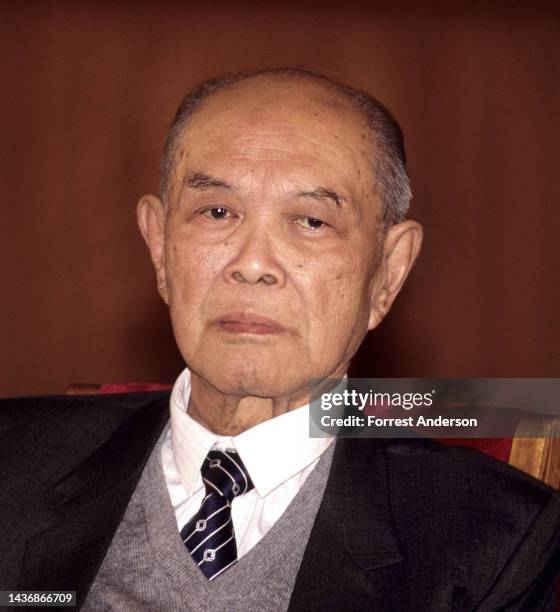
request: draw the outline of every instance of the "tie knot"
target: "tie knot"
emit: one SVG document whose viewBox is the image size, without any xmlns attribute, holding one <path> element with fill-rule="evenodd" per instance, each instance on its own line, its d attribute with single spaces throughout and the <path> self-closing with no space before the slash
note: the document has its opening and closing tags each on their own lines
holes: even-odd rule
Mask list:
<svg viewBox="0 0 560 612">
<path fill-rule="evenodd" d="M 237 496 L 251 490 L 254 486 L 240 457 L 235 451 L 227 451 L 211 450 L 205 459 L 201 470 L 201 474 L 207 491 L 207 493 L 217 493 L 231 502 Z"/>
</svg>

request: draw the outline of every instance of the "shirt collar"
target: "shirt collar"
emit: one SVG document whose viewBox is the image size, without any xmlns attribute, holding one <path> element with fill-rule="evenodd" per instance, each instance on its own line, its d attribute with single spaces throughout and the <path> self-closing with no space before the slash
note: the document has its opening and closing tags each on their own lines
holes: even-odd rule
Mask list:
<svg viewBox="0 0 560 612">
<path fill-rule="evenodd" d="M 220 449 L 235 448 L 240 455 L 246 467 L 259 495 L 263 497 L 316 460 L 327 448 L 334 438 L 309 438 L 309 408 L 308 404 L 263 422 L 233 437 L 220 436 L 210 431 L 187 414 L 190 392 L 190 371 L 185 369 L 175 383 L 171 396 L 171 434 L 173 454 L 181 480 L 189 496 L 202 485 L 200 469 L 208 451 L 215 447 Z"/>
</svg>

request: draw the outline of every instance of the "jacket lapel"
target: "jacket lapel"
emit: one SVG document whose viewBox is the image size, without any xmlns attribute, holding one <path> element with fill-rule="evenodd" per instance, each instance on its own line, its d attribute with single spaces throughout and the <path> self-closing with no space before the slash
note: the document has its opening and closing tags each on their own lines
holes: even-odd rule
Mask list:
<svg viewBox="0 0 560 612">
<path fill-rule="evenodd" d="M 21 529 L 26 532 L 27 539 L 23 556 L 18 589 L 33 589 L 40 585 L 42 590 L 77 590 L 78 606 L 83 602 L 120 522 L 146 462 L 168 419 L 168 394 L 135 411 L 110 434 L 106 440 L 84 461 L 46 492 L 29 514 Z M 56 550 L 61 551 L 56 557 L 51 552 Z"/>
<path fill-rule="evenodd" d="M 383 580 L 376 579 L 376 570 L 402 561 L 402 554 L 396 538 L 391 515 L 387 469 L 383 440 L 353 439 L 337 439 L 330 473 L 323 499 L 302 562 L 290 603 L 290 612 L 301 610 L 368 609 L 387 587 Z"/>
</svg>

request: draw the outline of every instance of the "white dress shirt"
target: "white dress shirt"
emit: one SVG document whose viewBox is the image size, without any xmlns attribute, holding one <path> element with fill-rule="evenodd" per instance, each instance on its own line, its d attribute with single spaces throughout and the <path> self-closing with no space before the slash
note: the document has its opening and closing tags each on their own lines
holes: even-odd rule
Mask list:
<svg viewBox="0 0 560 612">
<path fill-rule="evenodd" d="M 186 368 L 176 381 L 172 391 L 170 403 L 171 420 L 164 434 L 162 450 L 162 462 L 165 479 L 179 530 L 196 514 L 205 495 L 205 488 L 199 471 L 209 450 L 233 448 L 238 452 L 255 486 L 251 491 L 234 499 L 232 505 L 232 516 L 239 558 L 259 542 L 285 511 L 333 438 L 309 438 L 309 405 L 305 405 L 259 424 L 234 437 L 220 436 L 211 432 L 187 414 L 190 392 L 190 371 Z"/>
</svg>

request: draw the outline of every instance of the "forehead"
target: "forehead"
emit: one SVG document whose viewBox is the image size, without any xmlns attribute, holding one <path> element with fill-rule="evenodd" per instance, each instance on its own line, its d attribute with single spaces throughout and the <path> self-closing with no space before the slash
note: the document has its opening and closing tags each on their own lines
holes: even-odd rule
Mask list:
<svg viewBox="0 0 560 612">
<path fill-rule="evenodd" d="M 210 96 L 188 121 L 178 141 L 173 183 L 184 177 L 187 171 L 201 171 L 216 172 L 250 168 L 253 173 L 280 173 L 293 171 L 317 179 L 338 182 L 340 188 L 352 191 L 355 197 L 362 197 L 361 190 L 372 193 L 374 154 L 374 140 L 363 116 L 341 94 L 322 85 L 298 80 L 284 81 L 261 78 L 238 82 Z"/>
</svg>

